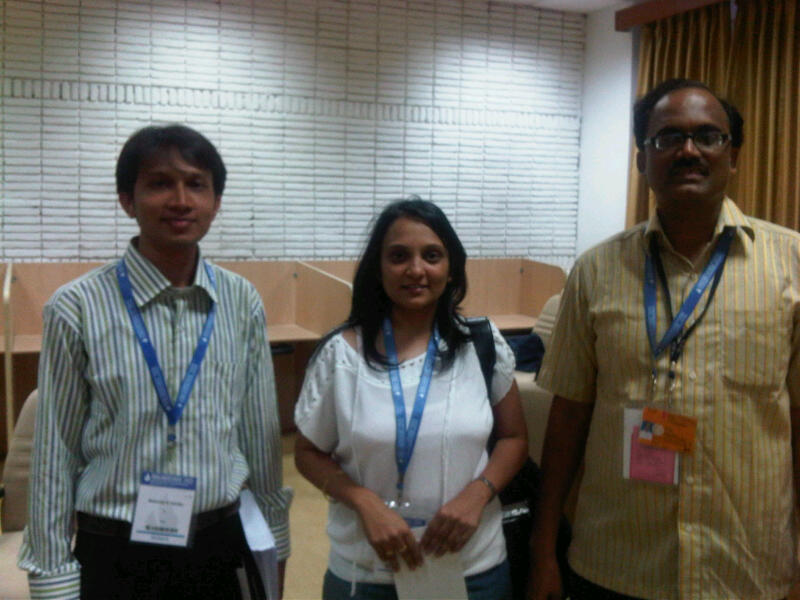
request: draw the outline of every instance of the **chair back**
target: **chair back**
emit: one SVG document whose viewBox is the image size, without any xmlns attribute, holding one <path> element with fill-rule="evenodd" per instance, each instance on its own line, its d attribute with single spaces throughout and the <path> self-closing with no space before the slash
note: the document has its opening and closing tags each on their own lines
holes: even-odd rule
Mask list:
<svg viewBox="0 0 800 600">
<path fill-rule="evenodd" d="M 27 521 L 27 505 L 28 483 L 30 471 L 35 417 L 37 400 L 37 389 L 28 396 L 24 404 L 15 427 L 13 436 L 11 440 L 2 475 L 2 480 L 5 492 L 2 504 L 2 512 L 0 516 L 3 532 L 19 531 L 23 529 Z"/>
<path fill-rule="evenodd" d="M 560 304 L 561 296 L 561 292 L 549 298 L 544 305 L 533 328 L 534 333 L 538 334 L 542 341 L 546 349 L 548 346 L 557 315 Z"/>
</svg>

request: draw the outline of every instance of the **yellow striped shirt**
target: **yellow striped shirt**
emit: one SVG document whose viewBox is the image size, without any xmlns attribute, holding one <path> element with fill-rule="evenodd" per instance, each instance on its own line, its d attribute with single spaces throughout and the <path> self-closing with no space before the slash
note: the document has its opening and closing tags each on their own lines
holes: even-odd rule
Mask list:
<svg viewBox="0 0 800 600">
<path fill-rule="evenodd" d="M 586 470 L 582 480 L 569 559 L 576 572 L 599 585 L 636 597 L 685 600 L 738 598 L 773 600 L 786 596 L 798 573 L 792 466 L 790 407 L 800 405 L 800 239 L 799 233 L 743 215 L 729 198 L 724 201 L 714 239 L 696 265 L 673 251 L 656 218 L 621 233 L 582 255 L 569 276 L 553 335 L 538 382 L 565 399 L 595 403 L 585 456 Z M 726 225 L 737 228 L 718 288 L 706 314 L 689 339 L 676 366 L 676 384 L 670 400 L 666 385 L 669 351 L 656 362 L 659 378 L 655 392 L 651 385 L 652 355 L 644 322 L 643 277 L 650 236 L 657 235 L 675 314 L 707 263 L 716 240 Z M 623 408 L 648 405 L 697 418 L 697 437 L 693 454 L 681 456 L 677 487 L 623 479 Z M 668 327 L 663 289 L 658 288 L 658 340 Z M 708 289 L 687 322 L 687 328 L 700 313 L 708 298 Z"/>
</svg>

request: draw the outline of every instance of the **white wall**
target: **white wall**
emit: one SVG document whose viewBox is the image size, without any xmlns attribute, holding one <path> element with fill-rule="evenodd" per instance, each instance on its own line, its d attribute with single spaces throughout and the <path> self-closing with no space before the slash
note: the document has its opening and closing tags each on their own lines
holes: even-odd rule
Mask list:
<svg viewBox="0 0 800 600">
<path fill-rule="evenodd" d="M 0 260 L 96 260 L 117 257 L 135 228 L 115 204 L 113 169 L 120 146 L 131 132 L 146 124 L 182 121 L 200 129 L 218 145 L 230 171 L 220 216 L 203 244 L 209 256 L 223 258 L 354 258 L 359 252 L 368 220 L 390 199 L 413 192 L 438 202 L 452 219 L 471 256 L 525 256 L 564 265 L 574 259 L 578 216 L 578 164 L 584 49 L 584 16 L 522 6 L 474 0 L 4 0 L 0 6 L 0 182 Z"/>
<path fill-rule="evenodd" d="M 580 253 L 624 228 L 631 140 L 631 119 L 633 79 L 633 41 L 631 32 L 615 32 L 614 27 L 614 12 L 626 4 L 590 13 L 587 17 L 580 159 L 578 224 L 576 250 Z"/>
</svg>

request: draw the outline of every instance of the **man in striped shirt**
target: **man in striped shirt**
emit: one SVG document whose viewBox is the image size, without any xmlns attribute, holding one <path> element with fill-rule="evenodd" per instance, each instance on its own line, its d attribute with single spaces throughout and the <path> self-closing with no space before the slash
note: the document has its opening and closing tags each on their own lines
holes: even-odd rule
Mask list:
<svg viewBox="0 0 800 600">
<path fill-rule="evenodd" d="M 543 452 L 543 486 L 533 535 L 531 600 L 560 598 L 566 586 L 572 599 L 719 599 L 777 600 L 786 596 L 798 576 L 795 485 L 798 469 L 797 440 L 800 433 L 800 234 L 742 214 L 724 192 L 742 142 L 742 120 L 737 110 L 698 82 L 671 79 L 650 91 L 634 107 L 634 131 L 638 148 L 637 164 L 655 195 L 656 211 L 652 218 L 592 248 L 578 259 L 568 279 L 555 329 L 538 381 L 555 394 Z M 571 568 L 568 582 L 561 582 L 554 550 L 559 515 L 581 462 L 585 463 L 568 560 Z"/>
<path fill-rule="evenodd" d="M 288 511 L 292 493 L 281 487 L 281 453 L 273 371 L 262 302 L 249 282 L 204 260 L 198 245 L 218 213 L 227 169 L 215 147 L 201 134 L 181 125 L 140 129 L 125 143 L 117 163 L 116 178 L 120 205 L 140 226 L 122 259 L 93 271 L 59 289 L 45 306 L 43 343 L 39 367 L 39 393 L 29 503 L 30 516 L 18 564 L 29 572 L 31 597 L 103 599 L 264 597 L 264 593 L 238 517 L 239 495 L 247 482 L 276 539 L 281 576 L 289 552 Z M 77 521 L 75 551 L 70 546 Z"/>
</svg>

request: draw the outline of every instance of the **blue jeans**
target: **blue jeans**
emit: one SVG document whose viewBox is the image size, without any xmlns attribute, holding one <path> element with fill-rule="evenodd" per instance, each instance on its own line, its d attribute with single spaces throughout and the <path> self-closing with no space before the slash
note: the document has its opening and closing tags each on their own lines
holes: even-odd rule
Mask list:
<svg viewBox="0 0 800 600">
<path fill-rule="evenodd" d="M 322 593 L 323 600 L 397 600 L 397 595 L 393 584 L 381 584 L 357 582 L 355 594 L 351 596 L 351 583 L 335 575 L 328 569 L 325 574 Z M 511 600 L 511 583 L 508 560 L 483 572 L 466 577 L 467 592 L 469 600 Z"/>
</svg>

